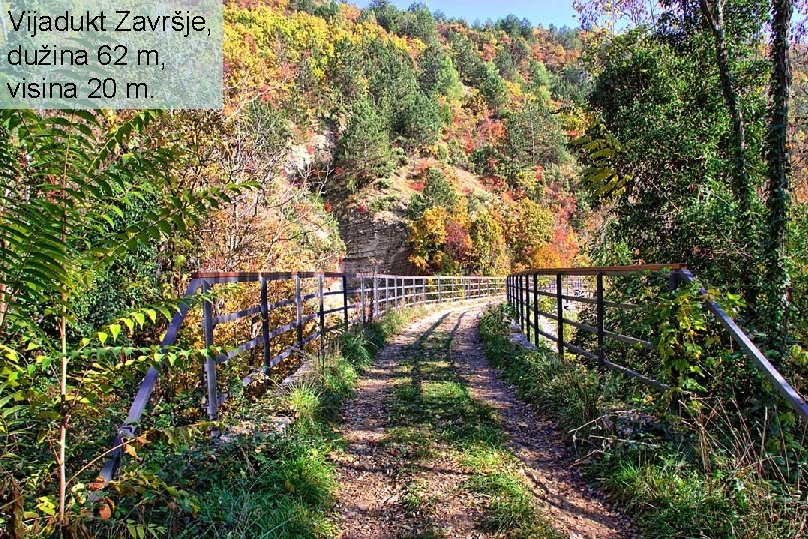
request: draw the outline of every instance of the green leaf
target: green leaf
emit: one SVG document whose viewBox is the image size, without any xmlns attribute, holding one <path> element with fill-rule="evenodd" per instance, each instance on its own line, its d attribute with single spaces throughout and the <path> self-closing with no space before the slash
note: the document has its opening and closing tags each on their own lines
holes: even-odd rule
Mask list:
<svg viewBox="0 0 808 539">
<path fill-rule="evenodd" d="M 134 322 L 132 319 L 128 318 L 121 318 L 120 320 L 126 325 L 130 333 L 131 334 L 134 330 Z"/>
<path fill-rule="evenodd" d="M 117 340 L 119 333 L 120 335 L 121 329 L 121 325 L 116 323 L 109 325 L 109 329 L 112 335 L 113 340 Z"/>
</svg>

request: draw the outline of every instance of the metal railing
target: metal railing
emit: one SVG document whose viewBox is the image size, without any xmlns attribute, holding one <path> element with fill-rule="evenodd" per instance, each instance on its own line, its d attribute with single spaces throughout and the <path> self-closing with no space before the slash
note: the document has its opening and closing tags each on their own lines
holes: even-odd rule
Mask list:
<svg viewBox="0 0 808 539">
<path fill-rule="evenodd" d="M 174 345 L 195 297 L 201 292 L 202 316 L 201 323 L 206 355 L 204 367 L 208 417 L 212 420 L 218 419 L 220 407 L 227 395 L 218 391 L 217 368 L 243 354 L 261 348 L 262 364 L 241 381 L 245 386 L 251 383 L 257 373 L 265 373 L 286 359 L 337 329 L 347 330 L 352 323 L 368 323 L 389 310 L 402 307 L 498 297 L 505 295 L 505 278 L 469 276 L 408 276 L 376 274 L 231 272 L 203 272 L 194 274 L 160 345 L 162 352 Z M 126 420 L 118 429 L 114 443 L 100 475 L 108 483 L 115 475 L 120 465 L 125 440 L 133 437 L 158 381 L 161 365 L 154 365 L 148 370 L 130 407 Z M 237 283 L 257 286 L 257 304 L 235 312 L 218 312 L 214 287 Z M 239 321 L 248 320 L 257 334 L 225 351 L 216 354 L 216 327 Z"/>
<path fill-rule="evenodd" d="M 684 264 L 542 269 L 512 275 L 507 278 L 507 301 L 514 311 L 522 331 L 538 345 L 541 336 L 557 344 L 557 355 L 562 359 L 567 350 L 595 362 L 599 365 L 630 377 L 659 390 L 668 390 L 671 386 L 610 360 L 607 356 L 607 339 L 650 350 L 655 347 L 650 341 L 608 330 L 605 326 L 606 308 L 626 311 L 640 307 L 632 303 L 607 301 L 604 297 L 607 290 L 606 278 L 654 274 L 667 276 L 667 287 L 672 290 L 684 283 L 692 283 L 698 281 Z M 808 423 L 808 404 L 774 367 L 731 317 L 714 300 L 708 300 L 705 306 L 740 347 L 744 353 L 766 377 L 774 388 L 806 423 Z M 593 352 L 565 340 L 565 330 L 568 326 L 597 337 Z M 565 313 L 575 303 L 594 305 L 594 325 L 569 319 Z M 551 312 L 542 307 L 542 298 L 547 298 L 554 304 Z M 585 279 L 594 280 L 594 285 L 585 283 Z"/>
</svg>

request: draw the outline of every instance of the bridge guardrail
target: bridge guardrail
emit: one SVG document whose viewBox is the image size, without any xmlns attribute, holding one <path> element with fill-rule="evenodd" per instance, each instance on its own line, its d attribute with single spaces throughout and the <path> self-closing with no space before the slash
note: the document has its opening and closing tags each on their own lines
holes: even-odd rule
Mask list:
<svg viewBox="0 0 808 539">
<path fill-rule="evenodd" d="M 591 360 L 604 367 L 635 379 L 647 385 L 663 391 L 671 389 L 669 385 L 611 361 L 606 354 L 606 338 L 616 341 L 652 350 L 653 344 L 647 340 L 607 330 L 605 326 L 605 308 L 627 310 L 638 308 L 634 303 L 612 302 L 604 300 L 605 287 L 604 280 L 606 276 L 626 276 L 652 273 L 668 275 L 668 287 L 673 290 L 682 283 L 692 283 L 698 281 L 684 264 L 643 265 L 602 267 L 538 269 L 511 275 L 507 279 L 507 301 L 515 312 L 522 331 L 537 344 L 541 336 L 557 344 L 557 354 L 562 358 L 567 350 Z M 741 348 L 745 354 L 766 377 L 775 389 L 804 422 L 808 423 L 808 404 L 774 367 L 760 350 L 716 301 L 707 301 L 706 307 Z M 595 305 L 595 326 L 571 320 L 565 316 L 565 301 Z M 586 350 L 565 340 L 564 331 L 566 324 L 597 336 L 595 352 Z M 539 308 L 539 296 L 552 298 L 555 303 L 555 314 Z M 555 336 L 542 325 L 542 320 L 551 320 L 555 326 Z M 595 278 L 594 287 L 583 284 L 583 277 Z M 566 291 L 575 290 L 573 294 L 565 293 L 565 279 L 568 281 Z M 577 279 L 577 284 L 569 279 Z"/>
<path fill-rule="evenodd" d="M 160 344 L 161 352 L 174 345 L 196 294 L 202 293 L 202 331 L 206 351 L 215 347 L 215 330 L 217 326 L 245 319 L 256 320 L 261 324 L 257 335 L 225 352 L 217 354 L 207 353 L 204 367 L 208 418 L 217 420 L 219 409 L 226 396 L 218 391 L 217 367 L 253 349 L 262 348 L 263 364 L 241 381 L 246 387 L 259 372 L 265 372 L 330 332 L 341 328 L 347 330 L 352 323 L 367 323 L 393 308 L 503 296 L 505 292 L 505 278 L 476 276 L 409 276 L 382 274 L 355 274 L 308 272 L 289 273 L 269 272 L 199 272 L 194 274 Z M 99 475 L 107 483 L 114 478 L 120 466 L 125 439 L 133 438 L 160 376 L 160 364 L 150 367 L 140 385 L 124 422 L 117 430 L 113 445 Z M 259 291 L 258 304 L 235 312 L 217 313 L 211 293 L 213 287 L 233 283 L 257 284 Z M 270 302 L 269 283 L 284 283 L 295 291 L 293 295 Z M 270 314 L 286 309 L 290 311 L 288 319 L 283 318 L 274 324 L 270 323 Z M 296 334 L 291 344 L 284 347 L 279 337 L 292 331 Z"/>
</svg>

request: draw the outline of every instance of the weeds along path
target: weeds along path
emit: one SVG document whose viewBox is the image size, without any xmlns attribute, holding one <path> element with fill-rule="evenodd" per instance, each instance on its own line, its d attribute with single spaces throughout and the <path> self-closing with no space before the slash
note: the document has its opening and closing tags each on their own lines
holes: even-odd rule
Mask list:
<svg viewBox="0 0 808 539">
<path fill-rule="evenodd" d="M 629 536 L 628 527 L 570 471 L 572 462 L 551 426 L 538 421 L 488 366 L 476 336 L 480 307 L 463 308 L 433 315 L 415 323 L 393 339 L 361 381 L 358 392 L 343 412 L 343 435 L 348 445 L 335 456 L 339 483 L 337 508 L 343 539 L 425 537 L 470 538 L 498 537 L 549 538 L 571 537 L 612 538 Z"/>
</svg>

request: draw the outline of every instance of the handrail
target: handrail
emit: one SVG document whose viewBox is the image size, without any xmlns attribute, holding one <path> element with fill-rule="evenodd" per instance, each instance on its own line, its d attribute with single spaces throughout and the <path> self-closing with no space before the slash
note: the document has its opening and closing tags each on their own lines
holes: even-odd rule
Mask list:
<svg viewBox="0 0 808 539">
<path fill-rule="evenodd" d="M 103 478 L 105 483 L 111 481 L 117 472 L 123 452 L 122 442 L 124 438 L 132 437 L 136 425 L 140 420 L 157 383 L 161 364 L 149 368 L 130 407 L 127 417 L 123 424 L 118 428 L 112 448 L 106 461 L 99 475 Z M 201 286 L 201 279 L 191 279 L 177 311 L 173 316 L 160 345 L 161 352 L 174 344 L 186 315 L 190 307 L 189 298 L 193 296 Z"/>
<path fill-rule="evenodd" d="M 177 312 L 173 316 L 160 346 L 161 353 L 174 344 L 196 293 L 201 290 L 203 311 L 202 326 L 207 352 L 205 371 L 209 418 L 216 421 L 224 395 L 219 394 L 216 383 L 217 365 L 249 350 L 262 347 L 264 362 L 261 370 L 265 372 L 287 358 L 303 350 L 305 346 L 337 328 L 348 328 L 352 322 L 366 324 L 390 309 L 406 306 L 449 302 L 501 296 L 505 290 L 505 278 L 481 276 L 416 276 L 379 274 L 319 272 L 207 272 L 193 273 Z M 116 432 L 113 445 L 99 475 L 107 483 L 117 475 L 124 452 L 123 445 L 126 439 L 133 437 L 156 386 L 162 364 L 157 364 L 149 368 L 131 405 L 126 419 Z M 228 283 L 258 283 L 260 290 L 259 305 L 242 309 L 236 312 L 214 316 L 212 299 L 208 293 L 212 286 Z M 218 355 L 213 352 L 215 326 L 244 318 L 258 316 L 261 320 L 260 335 Z M 269 303 L 268 282 L 291 281 L 294 285 L 294 296 Z M 272 355 L 271 344 L 279 335 L 293 330 L 297 333 L 293 344 Z M 269 313 L 293 305 L 295 313 L 289 321 L 283 320 L 270 327 Z M 303 293 L 302 282 L 316 280 L 316 293 Z M 324 290 L 324 279 L 333 280 L 340 290 Z M 252 380 L 254 373 L 243 380 L 246 385 Z M 339 324 L 329 325 L 327 320 L 340 320 Z M 352 321 L 350 312 L 356 313 Z"/>
<path fill-rule="evenodd" d="M 687 269 L 687 265 L 679 263 L 672 263 L 670 264 L 644 264 L 619 266 L 587 267 L 547 268 L 532 269 L 519 273 L 512 274 L 512 276 L 538 275 L 547 276 L 554 276 L 560 273 L 569 276 L 596 276 L 597 274 L 612 275 L 640 273 L 644 272 L 677 271 Z"/>
<path fill-rule="evenodd" d="M 781 375 L 760 350 L 716 301 L 710 300 L 706 302 L 708 309 L 736 342 L 742 348 L 744 352 L 763 373 L 767 377 L 774 388 L 789 404 L 806 423 L 808 423 L 808 403 L 803 399 L 792 385 Z M 698 281 L 689 270 L 681 270 L 680 275 L 690 284 Z M 700 287 L 701 294 L 708 294 L 704 288 Z"/>
<path fill-rule="evenodd" d="M 520 326 L 530 339 L 531 332 L 537 345 L 539 335 L 558 344 L 558 356 L 563 358 L 566 348 L 595 361 L 600 365 L 629 376 L 657 389 L 668 390 L 669 386 L 611 361 L 606 358 L 604 346 L 606 337 L 626 343 L 649 348 L 651 344 L 644 340 L 610 331 L 604 329 L 604 313 L 606 307 L 621 309 L 636 308 L 634 304 L 609 302 L 604 300 L 604 277 L 636 274 L 647 272 L 667 272 L 669 276 L 669 287 L 674 290 L 680 282 L 695 283 L 697 279 L 684 264 L 643 264 L 643 265 L 576 268 L 544 268 L 510 275 L 507 279 L 507 300 L 515 312 Z M 741 348 L 745 354 L 766 377 L 774 388 L 803 421 L 808 422 L 808 403 L 777 370 L 754 343 L 715 300 L 706 301 L 706 307 Z M 595 304 L 597 327 L 587 325 L 565 319 L 563 315 L 563 301 L 581 301 Z M 562 279 L 569 276 L 596 276 L 595 298 L 576 298 L 563 293 Z M 589 352 L 564 340 L 564 323 L 598 335 L 597 353 Z M 538 295 L 555 298 L 557 311 L 554 315 L 538 308 Z M 539 290 L 538 276 L 555 276 L 555 293 Z M 539 327 L 539 317 L 553 320 L 557 324 L 556 336 L 551 335 Z M 701 293 L 707 294 L 702 287 Z"/>
</svg>

